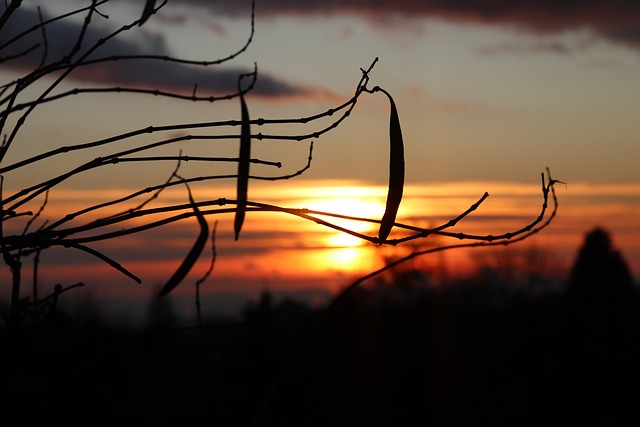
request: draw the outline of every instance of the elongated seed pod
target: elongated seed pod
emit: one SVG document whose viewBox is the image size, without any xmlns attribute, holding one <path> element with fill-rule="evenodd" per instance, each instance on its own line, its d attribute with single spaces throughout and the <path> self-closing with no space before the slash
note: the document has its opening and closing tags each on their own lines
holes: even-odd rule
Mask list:
<svg viewBox="0 0 640 427">
<path fill-rule="evenodd" d="M 389 99 L 390 103 L 390 125 L 389 129 L 390 145 L 389 175 L 388 190 L 385 211 L 380 223 L 379 234 L 379 238 L 380 242 L 385 241 L 390 233 L 395 221 L 398 209 L 402 198 L 404 185 L 405 173 L 404 146 L 400 123 L 396 106 L 393 99 L 389 93 L 378 87 Z"/>
<path fill-rule="evenodd" d="M 152 15 L 155 5 L 156 0 L 146 0 L 142 15 L 139 21 L 139 26 L 140 26 L 146 22 L 148 18 Z"/>
<path fill-rule="evenodd" d="M 197 207 L 193 199 L 190 190 L 189 193 L 189 199 L 201 230 L 193 246 L 181 264 L 164 286 L 159 293 L 159 297 L 166 295 L 172 291 L 175 287 L 179 285 L 189 272 L 202 252 L 208 239 L 209 230 L 207 222 L 202 214 Z"/>
<path fill-rule="evenodd" d="M 241 107 L 241 129 L 237 181 L 237 206 L 234 223 L 235 240 L 238 240 L 245 216 L 248 191 L 249 172 L 251 149 L 251 139 L 250 120 L 248 110 L 244 96 L 240 95 Z"/>
</svg>

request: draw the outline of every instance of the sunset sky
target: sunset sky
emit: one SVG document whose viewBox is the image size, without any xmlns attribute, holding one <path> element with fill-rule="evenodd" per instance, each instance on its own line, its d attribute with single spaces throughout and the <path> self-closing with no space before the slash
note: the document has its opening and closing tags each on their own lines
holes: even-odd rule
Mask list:
<svg viewBox="0 0 640 427">
<path fill-rule="evenodd" d="M 640 77 L 640 3 L 622 0 L 588 0 L 579 2 L 445 1 L 312 1 L 256 0 L 254 38 L 244 53 L 224 64 L 201 67 L 144 61 L 110 61 L 75 70 L 52 94 L 76 87 L 143 87 L 191 95 L 197 83 L 197 96 L 221 96 L 237 92 L 238 75 L 251 72 L 256 63 L 258 75 L 255 87 L 245 98 L 252 118 L 293 119 L 319 114 L 350 100 L 365 70 L 378 58 L 370 74 L 369 87 L 380 86 L 392 95 L 398 109 L 405 145 L 407 186 L 399 219 L 435 226 L 469 208 L 486 190 L 491 196 L 468 221 L 468 229 L 494 234 L 519 228 L 537 217 L 541 204 L 540 175 L 549 166 L 553 177 L 567 184 L 556 186 L 560 205 L 556 221 L 527 244 L 548 248 L 559 269 L 570 265 L 585 233 L 597 225 L 607 228 L 635 274 L 640 278 Z M 271 176 L 292 174 L 306 166 L 310 141 L 314 142 L 311 169 L 291 180 L 249 182 L 249 200 L 284 206 L 333 211 L 351 215 L 379 217 L 383 212 L 388 174 L 389 100 L 380 93 L 363 95 L 348 118 L 334 130 L 308 141 L 253 140 L 253 158 L 282 162 L 282 168 L 252 164 L 251 175 Z M 218 257 L 210 286 L 229 290 L 248 277 L 254 288 L 283 285 L 292 274 L 292 283 L 330 281 L 333 290 L 353 271 L 372 271 L 380 261 L 375 248 L 353 250 L 356 243 L 313 223 L 281 214 L 249 212 L 239 242 L 233 240 L 233 215 L 209 216 L 210 225 L 218 218 Z M 5 167 L 40 152 L 152 126 L 240 119 L 239 100 L 197 102 L 135 94 L 81 94 L 43 105 L 32 113 L 0 166 Z M 149 21 L 107 42 L 93 56 L 161 54 L 198 61 L 222 59 L 242 48 L 251 33 L 251 1 L 171 0 Z M 73 177 L 51 193 L 42 218 L 57 218 L 63 212 L 166 181 L 176 162 L 113 164 Z M 198 231 L 194 221 L 126 239 L 112 247 L 111 256 L 140 273 L 148 290 L 173 270 L 190 247 Z M 154 133 L 93 150 L 69 153 L 4 173 L 4 197 L 93 158 L 137 144 L 184 135 L 238 135 L 238 125 L 215 128 Z M 140 16 L 144 1 L 118 0 L 97 8 L 104 16 L 94 15 L 83 47 Z M 238 156 L 237 138 L 181 142 L 143 155 Z M 51 281 L 74 270 L 68 281 L 86 280 L 81 274 L 93 271 L 86 254 L 72 255 L 67 248 L 42 257 Z M 84 13 L 56 23 L 47 32 L 49 60 L 64 55 L 77 36 Z M 36 2 L 26 0 L 0 33 L 0 43 L 38 22 Z M 330 117 L 312 123 L 254 126 L 252 133 L 295 135 L 315 133 L 332 122 Z M 214 180 L 192 187 L 196 200 L 235 198 L 235 180 Z M 36 49 L 29 55 L 0 64 L 1 81 L 8 82 L 40 62 L 43 52 Z M 180 167 L 182 176 L 235 173 L 237 165 L 189 162 Z M 90 3 L 77 0 L 40 2 L 44 19 Z M 42 40 L 40 32 L 35 37 L 1 50 L 3 58 Z M 186 189 L 175 187 L 165 195 L 168 203 L 186 203 Z M 205 270 L 210 257 L 205 254 L 190 283 Z M 102 281 L 127 280 L 116 272 L 107 271 Z M 36 86 L 41 91 L 54 81 L 49 78 Z M 43 200 L 38 198 L 30 208 L 35 211 Z"/>
</svg>

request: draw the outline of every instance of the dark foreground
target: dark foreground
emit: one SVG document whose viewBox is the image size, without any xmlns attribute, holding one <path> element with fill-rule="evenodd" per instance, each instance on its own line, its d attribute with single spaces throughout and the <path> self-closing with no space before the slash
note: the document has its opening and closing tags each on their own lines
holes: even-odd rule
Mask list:
<svg viewBox="0 0 640 427">
<path fill-rule="evenodd" d="M 147 425 L 210 425 L 231 426 L 262 425 L 295 426 L 379 426 L 418 425 L 441 426 L 499 425 L 614 425 L 625 419 L 624 425 L 637 424 L 640 380 L 640 299 L 636 291 L 588 294 L 509 295 L 479 287 L 442 291 L 382 288 L 375 292 L 356 292 L 319 321 L 319 312 L 292 301 L 272 302 L 266 294 L 260 303 L 247 307 L 243 321 L 209 321 L 203 328 L 185 329 L 166 324 L 140 332 L 113 329 L 67 319 L 41 323 L 14 333 L 2 331 L 1 348 L 3 404 L 5 418 L 13 414 L 25 419 L 36 417 L 69 425 L 143 422 Z"/>
</svg>

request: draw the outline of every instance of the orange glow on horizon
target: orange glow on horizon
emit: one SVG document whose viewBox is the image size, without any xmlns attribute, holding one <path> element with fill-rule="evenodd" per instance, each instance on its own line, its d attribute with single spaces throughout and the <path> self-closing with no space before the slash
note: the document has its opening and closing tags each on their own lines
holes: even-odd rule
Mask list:
<svg viewBox="0 0 640 427">
<path fill-rule="evenodd" d="M 311 211 L 316 211 L 342 215 L 360 218 L 379 218 L 382 214 L 384 210 L 384 205 L 376 199 L 370 200 L 357 195 L 359 188 L 350 195 L 340 196 L 330 196 L 322 195 L 314 199 L 308 199 L 300 202 L 302 206 Z M 341 218 L 327 217 L 322 217 L 335 225 L 354 232 L 369 235 L 374 231 L 376 227 L 374 223 Z M 362 245 L 364 241 L 355 236 L 335 230 L 332 230 L 330 235 L 324 240 L 328 246 L 335 247 L 340 247 L 344 246 L 353 247 Z"/>
<path fill-rule="evenodd" d="M 256 289 L 268 282 L 273 290 L 279 286 L 300 289 L 326 282 L 326 289 L 335 290 L 349 278 L 370 273 L 383 265 L 380 249 L 359 238 L 287 213 L 248 211 L 241 239 L 233 241 L 233 214 L 207 216 L 210 226 L 219 219 L 216 238 L 218 257 L 206 288 L 212 291 Z M 58 282 L 68 285 L 81 280 L 123 283 L 127 292 L 149 293 L 149 288 L 162 283 L 175 271 L 193 243 L 197 230 L 195 218 L 114 240 L 88 244 L 104 253 L 144 280 L 140 287 L 120 273 L 90 256 L 67 248 L 62 253 L 47 250 L 42 253 L 39 276 L 44 287 Z M 640 214 L 640 185 L 594 185 L 576 183 L 556 188 L 560 204 L 558 215 L 550 226 L 530 239 L 548 258 L 562 267 L 556 274 L 563 274 L 573 261 L 586 233 L 595 226 L 603 226 L 611 232 L 613 243 L 625 257 L 634 275 L 640 278 L 640 228 L 637 219 Z M 526 225 L 539 215 L 542 199 L 538 184 L 476 182 L 472 183 L 408 184 L 398 217 L 399 222 L 430 227 L 446 223 L 472 205 L 486 190 L 491 196 L 481 206 L 458 224 L 453 231 L 482 234 L 516 230 Z M 281 189 L 260 184 L 250 189 L 250 199 L 287 208 L 312 210 L 365 218 L 381 218 L 387 187 L 349 181 L 292 182 Z M 121 192 L 112 190 L 52 192 L 45 210 L 33 227 L 64 214 L 65 210 L 77 209 L 115 196 Z M 459 272 L 485 249 L 442 251 L 453 274 Z M 322 219 L 355 232 L 373 236 L 377 234 L 377 223 L 316 215 Z M 211 260 L 211 250 L 208 244 L 184 285 L 185 292 L 192 292 L 194 282 L 204 274 Z M 233 189 L 219 188 L 205 192 L 201 187 L 194 190 L 194 199 L 201 201 L 233 195 Z M 185 191 L 165 192 L 159 203 L 185 203 Z M 415 243 L 423 246 L 455 244 L 460 241 L 434 237 Z M 5 232 L 21 232 L 21 222 L 29 219 L 25 217 L 8 223 Z M 31 259 L 25 258 L 24 277 L 29 276 Z M 512 246 L 515 250 L 524 249 L 529 243 L 525 241 Z M 407 246 L 399 245 L 398 254 L 407 253 Z M 427 256 L 418 261 L 430 262 L 435 258 Z M 245 289 L 238 282 L 248 283 Z"/>
</svg>

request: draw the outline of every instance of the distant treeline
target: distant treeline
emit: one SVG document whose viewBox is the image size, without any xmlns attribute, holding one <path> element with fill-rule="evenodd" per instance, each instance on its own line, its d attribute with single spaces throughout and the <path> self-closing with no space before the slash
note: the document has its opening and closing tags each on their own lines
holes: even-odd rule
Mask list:
<svg viewBox="0 0 640 427">
<path fill-rule="evenodd" d="M 632 284 L 622 257 L 612 249 L 607 233 L 599 229 L 587 235 L 564 293 L 513 293 L 487 282 L 470 282 L 448 287 L 418 286 L 410 269 L 396 276 L 397 283 L 384 282 L 356 289 L 328 309 L 312 308 L 291 298 L 277 301 L 266 291 L 259 301 L 247 305 L 240 320 L 211 320 L 196 328 L 176 327 L 171 320 L 170 306 L 158 311 L 146 331 L 108 329 L 97 322 L 81 324 L 63 315 L 13 334 L 3 331 L 4 390 L 9 390 L 8 407 L 60 416 L 69 422 L 83 421 L 86 412 L 107 419 L 143 419 L 154 425 L 184 424 L 204 420 L 218 425 L 349 426 L 445 425 L 450 426 L 488 425 L 613 424 L 629 417 L 637 421 L 635 389 L 640 379 L 640 295 Z"/>
</svg>

